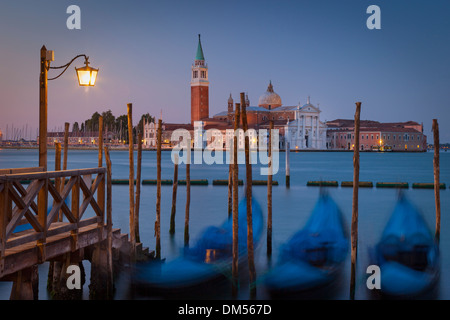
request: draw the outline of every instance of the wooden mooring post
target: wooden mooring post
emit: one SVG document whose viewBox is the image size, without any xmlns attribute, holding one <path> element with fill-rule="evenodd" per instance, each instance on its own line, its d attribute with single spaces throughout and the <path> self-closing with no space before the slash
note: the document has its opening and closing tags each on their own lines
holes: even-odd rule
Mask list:
<svg viewBox="0 0 450 320">
<path fill-rule="evenodd" d="M 55 142 L 55 171 L 60 171 L 61 169 L 61 145 L 59 142 Z M 60 178 L 55 178 L 55 187 L 59 192 L 61 189 L 61 183 L 62 179 Z M 52 203 L 55 204 L 55 201 Z"/>
<path fill-rule="evenodd" d="M 63 170 L 67 170 L 68 151 L 69 130 L 69 128 L 70 124 L 67 122 L 65 122 L 64 141 L 64 146 L 63 165 Z"/>
<path fill-rule="evenodd" d="M 287 188 L 290 188 L 290 145 L 289 141 L 286 141 L 285 152 L 285 183 Z"/>
<path fill-rule="evenodd" d="M 249 269 L 250 291 L 250 298 L 253 299 L 256 297 L 256 271 L 254 257 L 253 231 L 252 214 L 252 168 L 250 160 L 250 149 L 249 136 L 245 134 L 245 153 L 246 175 L 246 192 L 247 226 L 247 241 L 248 263 Z M 248 125 L 246 111 L 245 92 L 240 93 L 241 101 L 242 109 L 241 107 L 243 129 L 245 133 L 247 133 L 248 129 Z"/>
<path fill-rule="evenodd" d="M 162 132 L 162 119 L 158 119 L 157 136 L 157 190 L 156 213 L 155 229 L 156 243 L 155 250 L 156 256 L 155 254 L 156 259 L 161 259 L 161 240 L 160 236 L 161 202 L 161 154 Z"/>
<path fill-rule="evenodd" d="M 268 207 L 267 220 L 267 256 L 271 259 L 272 253 L 272 185 L 273 171 L 272 164 L 273 166 L 272 159 L 272 130 L 274 126 L 274 121 L 270 119 L 269 128 L 268 153 L 269 159 L 268 170 L 269 170 L 268 174 L 267 185 L 267 203 Z"/>
<path fill-rule="evenodd" d="M 107 270 L 108 274 L 107 275 L 106 290 L 108 299 L 112 299 L 114 290 L 113 274 L 112 249 L 112 186 L 112 182 L 111 184 L 112 176 L 112 165 L 111 161 L 108 147 L 105 147 L 104 150 L 105 154 L 106 168 L 107 169 L 106 174 L 107 181 L 106 188 L 106 217 L 107 239 Z"/>
<path fill-rule="evenodd" d="M 232 223 L 233 232 L 232 247 L 232 296 L 237 297 L 239 285 L 238 258 L 239 259 L 238 232 L 238 210 L 239 206 L 238 185 L 239 180 L 238 175 L 238 137 L 234 133 L 232 152 L 233 150 L 233 194 L 232 192 L 233 200 Z M 235 107 L 235 113 L 234 132 L 236 132 L 239 127 L 240 117 L 240 104 L 236 102 Z"/>
<path fill-rule="evenodd" d="M 436 219 L 435 234 L 435 238 L 438 243 L 440 242 L 440 227 L 441 219 L 440 196 L 440 175 L 439 152 L 440 148 L 439 135 L 439 127 L 437 119 L 433 119 L 432 126 L 434 142 L 434 156 L 433 160 L 434 176 L 434 185 L 435 201 Z"/>
<path fill-rule="evenodd" d="M 99 125 L 98 123 L 99 128 L 98 147 L 98 167 L 102 167 L 103 165 L 103 116 L 99 116 Z"/>
<path fill-rule="evenodd" d="M 138 141 L 137 160 L 136 183 L 135 208 L 134 208 L 135 230 L 135 238 L 137 243 L 140 243 L 139 217 L 140 205 L 141 183 L 142 153 L 142 134 L 140 131 L 138 134 Z"/>
<path fill-rule="evenodd" d="M 190 174 L 191 152 L 191 139 L 187 139 L 187 151 L 186 172 L 186 200 L 185 215 L 184 236 L 184 246 L 187 247 L 189 246 L 189 230 L 190 210 L 190 197 L 191 199 L 190 190 L 191 192 L 190 184 L 191 186 L 190 179 Z"/>
<path fill-rule="evenodd" d="M 38 300 L 38 284 L 39 280 L 38 267 L 36 264 L 35 266 L 18 271 L 13 277 L 13 284 L 10 296 L 10 300 Z"/>
<path fill-rule="evenodd" d="M 98 157 L 98 167 L 101 168 L 103 167 L 103 116 L 99 116 L 99 126 Z M 101 183 L 98 188 L 98 202 L 104 209 L 105 203 L 105 183 Z M 99 227 L 103 227 L 104 221 L 99 222 Z M 89 181 L 89 187 L 92 183 L 92 181 Z M 92 180 L 91 176 L 88 180 Z"/>
<path fill-rule="evenodd" d="M 91 273 L 89 289 L 89 298 L 94 300 L 105 299 L 109 300 L 113 299 L 114 290 L 113 277 L 112 248 L 112 182 L 111 184 L 112 170 L 109 149 L 104 147 L 106 167 L 106 174 L 102 184 L 98 187 L 99 192 L 98 197 L 100 206 L 103 213 L 102 220 L 98 225 L 100 231 L 106 230 L 106 239 L 95 244 L 89 249 L 91 264 Z M 103 150 L 100 146 L 103 148 L 103 143 L 99 143 L 99 168 L 102 168 L 103 162 Z M 134 258 L 134 250 L 131 250 L 131 257 Z M 99 129 L 102 125 L 102 118 L 100 118 Z M 105 190 L 106 192 L 106 211 L 105 208 Z M 99 132 L 99 139 L 104 135 Z M 106 214 L 106 226 L 105 224 L 105 212 Z"/>
<path fill-rule="evenodd" d="M 63 161 L 62 170 L 67 170 L 68 152 L 69 132 L 69 126 L 70 126 L 69 122 L 65 122 L 64 139 L 64 145 L 63 147 L 64 151 L 63 156 Z M 58 222 L 59 221 L 62 222 L 63 220 L 63 216 L 62 211 L 60 211 L 59 218 Z M 61 186 L 61 193 L 63 189 L 65 184 L 65 179 L 62 179 Z"/>
<path fill-rule="evenodd" d="M 129 214 L 130 232 L 130 240 L 132 247 L 132 251 L 135 252 L 136 241 L 134 209 L 134 149 L 133 136 L 132 113 L 132 103 L 128 103 L 127 106 L 128 128 L 129 158 L 129 206 L 130 210 Z"/>
<path fill-rule="evenodd" d="M 233 139 L 230 144 L 228 142 L 229 148 L 228 152 L 229 156 L 229 167 L 228 186 L 228 216 L 229 218 L 232 214 L 233 206 L 233 197 L 233 162 L 232 158 L 233 156 L 232 152 L 233 148 Z"/>
<path fill-rule="evenodd" d="M 59 279 L 61 275 L 61 265 L 60 261 L 50 261 L 49 266 L 47 284 L 47 290 L 52 297 L 57 290 L 59 283 Z M 55 144 L 55 171 L 61 171 L 61 144 L 57 142 Z M 59 193 L 62 191 L 61 186 L 61 181 L 65 180 L 57 177 L 55 180 L 55 186 Z M 60 211 L 58 215 L 58 222 L 62 215 L 62 211 Z M 54 206 L 56 202 L 54 199 L 53 204 Z"/>
<path fill-rule="evenodd" d="M 359 142 L 361 102 L 356 102 L 356 108 L 354 124 L 354 134 L 355 138 L 354 143 L 354 150 L 353 163 L 354 167 L 353 184 L 353 195 L 352 210 L 351 233 L 351 272 L 350 295 L 350 299 L 353 300 L 355 299 L 355 292 L 356 270 L 357 251 L 358 233 L 358 200 L 359 178 Z"/>
<path fill-rule="evenodd" d="M 179 159 L 178 158 L 178 154 L 174 154 L 174 175 L 173 182 L 172 203 L 171 212 L 170 223 L 169 234 L 174 235 L 175 233 L 175 225 L 176 205 L 177 194 L 178 180 L 178 163 Z"/>
</svg>

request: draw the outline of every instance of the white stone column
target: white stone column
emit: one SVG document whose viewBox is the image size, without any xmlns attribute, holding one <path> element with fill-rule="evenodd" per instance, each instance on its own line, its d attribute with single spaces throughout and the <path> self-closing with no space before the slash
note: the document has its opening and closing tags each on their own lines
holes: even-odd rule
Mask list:
<svg viewBox="0 0 450 320">
<path fill-rule="evenodd" d="M 296 110 L 296 116 L 297 126 L 296 141 L 296 145 L 300 147 L 301 148 L 302 146 L 301 145 L 299 146 L 300 129 L 300 114 L 299 110 Z"/>
<path fill-rule="evenodd" d="M 319 130 L 320 132 L 319 123 L 319 116 L 316 116 L 316 148 L 319 149 L 320 135 Z"/>
<path fill-rule="evenodd" d="M 302 149 L 306 148 L 305 135 L 305 115 L 303 115 L 302 118 L 302 145 Z"/>
</svg>

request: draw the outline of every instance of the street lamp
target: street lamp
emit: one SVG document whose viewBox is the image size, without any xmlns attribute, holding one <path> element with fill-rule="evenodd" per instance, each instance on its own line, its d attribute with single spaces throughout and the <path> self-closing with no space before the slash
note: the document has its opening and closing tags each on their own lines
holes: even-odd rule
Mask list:
<svg viewBox="0 0 450 320">
<path fill-rule="evenodd" d="M 75 68 L 80 86 L 94 86 L 97 77 L 98 71 L 98 69 L 95 69 L 88 66 L 89 64 L 88 57 L 85 57 L 85 67 L 77 68 Z"/>
<path fill-rule="evenodd" d="M 39 88 L 40 86 L 39 94 L 40 98 L 39 107 L 39 166 L 44 168 L 44 171 L 47 171 L 47 133 L 48 101 L 47 97 L 48 87 L 48 81 L 55 80 L 60 77 L 77 58 L 84 57 L 85 59 L 85 67 L 75 68 L 80 86 L 94 86 L 97 78 L 98 70 L 93 68 L 89 67 L 89 57 L 83 54 L 75 57 L 68 63 L 62 66 L 56 67 L 51 67 L 50 64 L 54 59 L 54 52 L 46 49 L 44 45 L 40 51 L 40 73 Z M 51 69 L 64 69 L 58 76 L 48 79 L 48 71 Z"/>
</svg>

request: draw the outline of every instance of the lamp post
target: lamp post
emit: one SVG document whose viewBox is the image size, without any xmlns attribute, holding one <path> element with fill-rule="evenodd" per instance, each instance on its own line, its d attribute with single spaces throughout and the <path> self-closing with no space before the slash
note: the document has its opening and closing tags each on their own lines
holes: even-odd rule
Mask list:
<svg viewBox="0 0 450 320">
<path fill-rule="evenodd" d="M 94 86 L 97 78 L 98 70 L 90 67 L 87 55 L 78 55 L 75 57 L 68 63 L 62 66 L 56 67 L 51 67 L 50 64 L 54 59 L 53 51 L 47 50 L 45 46 L 43 46 L 40 51 L 40 63 L 39 94 L 39 166 L 44 167 L 44 171 L 47 171 L 47 139 L 48 97 L 47 99 L 48 91 L 48 81 L 55 80 L 60 77 L 77 58 L 81 57 L 85 57 L 85 67 L 75 68 L 80 86 Z M 56 77 L 48 79 L 48 71 L 51 69 L 63 69 L 63 71 Z"/>
</svg>

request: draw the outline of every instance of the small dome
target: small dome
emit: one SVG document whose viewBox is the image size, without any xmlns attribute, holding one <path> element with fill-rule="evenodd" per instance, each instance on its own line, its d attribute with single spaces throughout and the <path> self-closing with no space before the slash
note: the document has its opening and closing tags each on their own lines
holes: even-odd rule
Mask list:
<svg viewBox="0 0 450 320">
<path fill-rule="evenodd" d="M 282 105 L 281 97 L 276 93 L 274 92 L 272 84 L 270 82 L 266 92 L 262 95 L 260 97 L 258 102 L 258 106 L 263 107 L 267 109 L 269 109 L 269 107 L 274 108 L 278 107 Z"/>
</svg>

